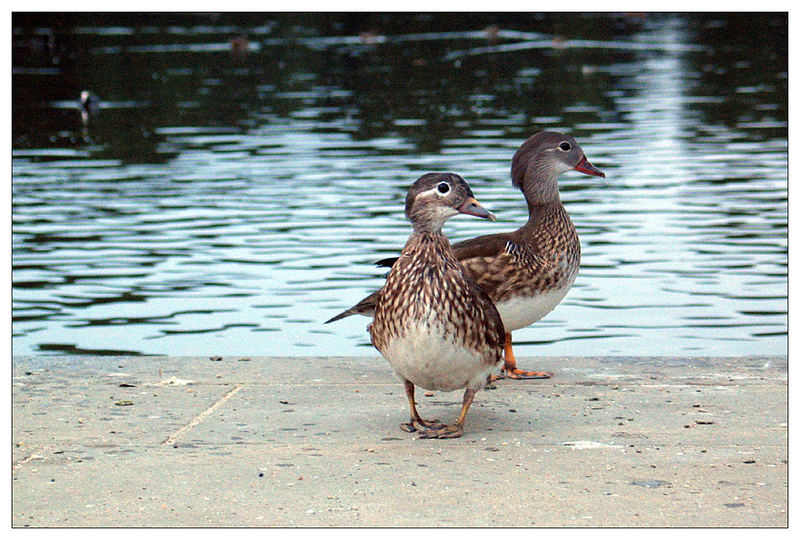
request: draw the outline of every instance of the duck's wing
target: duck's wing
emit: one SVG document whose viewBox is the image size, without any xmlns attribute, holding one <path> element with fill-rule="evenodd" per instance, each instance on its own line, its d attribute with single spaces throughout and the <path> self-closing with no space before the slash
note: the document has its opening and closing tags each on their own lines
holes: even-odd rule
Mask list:
<svg viewBox="0 0 800 540">
<path fill-rule="evenodd" d="M 509 296 L 513 296 L 515 292 L 526 287 L 539 276 L 545 273 L 548 266 L 547 261 L 536 251 L 534 246 L 517 242 L 514 233 L 483 236 L 461 242 L 454 246 L 460 263 L 468 275 L 496 302 L 504 300 Z"/>
<path fill-rule="evenodd" d="M 461 262 L 475 258 L 491 258 L 501 256 L 504 252 L 508 243 L 511 241 L 511 233 L 501 233 L 481 236 L 454 243 L 452 247 L 457 259 Z"/>
<path fill-rule="evenodd" d="M 494 234 L 482 236 L 458 242 L 452 245 L 457 260 L 461 261 L 476 257 L 491 257 L 500 255 L 511 238 L 511 233 Z M 376 261 L 375 265 L 379 267 L 392 267 L 399 257 L 390 257 Z"/>
</svg>

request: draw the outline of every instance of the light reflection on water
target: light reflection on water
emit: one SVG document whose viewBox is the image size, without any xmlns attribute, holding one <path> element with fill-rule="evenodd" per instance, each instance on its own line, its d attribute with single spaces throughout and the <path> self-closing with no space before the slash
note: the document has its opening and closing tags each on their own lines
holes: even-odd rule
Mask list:
<svg viewBox="0 0 800 540">
<path fill-rule="evenodd" d="M 138 32 L 84 27 L 74 34 L 99 42 L 90 55 L 99 62 L 123 53 L 148 64 L 159 58 L 154 78 L 166 85 L 198 80 L 168 96 L 129 95 L 113 81 L 91 85 L 104 100 L 98 125 L 83 133 L 65 94 L 15 107 L 15 123 L 27 115 L 30 126 L 14 130 L 13 187 L 14 354 L 113 352 L 182 355 L 373 355 L 365 329 L 368 319 L 355 316 L 325 327 L 322 322 L 381 285 L 383 272 L 372 263 L 400 250 L 410 230 L 402 214 L 406 186 L 426 171 L 451 170 L 464 175 L 483 204 L 498 214 L 497 224 L 457 217 L 445 229 L 453 240 L 516 228 L 527 219 L 524 201 L 508 180 L 510 159 L 519 144 L 536 129 L 564 129 L 575 134 L 592 162 L 607 172 L 605 180 L 568 173 L 561 178 L 562 198 L 578 229 L 583 245 L 582 269 L 572 291 L 555 311 L 532 327 L 515 333 L 518 355 L 685 355 L 786 354 L 787 266 L 787 164 L 785 71 L 762 72 L 757 85 L 745 74 L 757 61 L 746 47 L 734 59 L 708 54 L 708 47 L 694 41 L 685 19 L 661 16 L 616 41 L 665 44 L 663 52 L 597 52 L 578 48 L 554 62 L 548 49 L 504 54 L 503 72 L 512 76 L 486 83 L 488 57 L 478 56 L 429 69 L 459 86 L 455 96 L 443 96 L 441 85 L 402 88 L 379 110 L 383 87 L 369 89 L 346 77 L 330 77 L 313 54 L 280 81 L 254 65 L 272 64 L 278 39 L 266 40 L 275 25 L 256 26 L 250 35 L 264 44 L 251 50 L 253 64 L 219 53 L 229 27 L 182 33 L 196 42 L 125 45 Z M 393 73 L 393 45 L 340 44 L 333 55 L 320 38 L 312 43 L 334 71 L 356 58 L 361 74 L 383 73 L 399 86 L 405 77 Z M 545 78 L 565 81 L 564 95 L 529 108 Z M 22 85 L 62 75 L 25 69 L 14 74 Z M 425 40 L 432 59 L 455 47 Z M 36 120 L 56 114 L 55 126 L 35 129 Z M 465 49 L 485 44 L 473 37 L 456 45 Z M 228 123 L 215 107 L 237 111 Z M 283 58 L 301 45 L 284 44 Z M 705 53 L 680 50 L 679 45 L 696 46 Z"/>
</svg>

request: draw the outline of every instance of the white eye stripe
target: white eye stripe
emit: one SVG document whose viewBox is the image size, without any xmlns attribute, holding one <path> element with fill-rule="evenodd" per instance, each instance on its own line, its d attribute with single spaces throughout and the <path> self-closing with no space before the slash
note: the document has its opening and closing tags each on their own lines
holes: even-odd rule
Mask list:
<svg viewBox="0 0 800 540">
<path fill-rule="evenodd" d="M 440 197 L 444 197 L 450 194 L 450 188 L 445 193 L 440 192 L 438 188 L 441 183 L 435 187 L 431 189 L 424 191 L 420 192 L 417 197 L 427 196 L 431 194 L 434 194 Z M 449 184 L 448 187 L 449 188 Z"/>
</svg>

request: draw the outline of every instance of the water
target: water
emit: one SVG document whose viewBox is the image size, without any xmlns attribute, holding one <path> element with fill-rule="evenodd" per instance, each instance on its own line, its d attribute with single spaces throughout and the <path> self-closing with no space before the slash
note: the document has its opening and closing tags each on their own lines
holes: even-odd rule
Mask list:
<svg viewBox="0 0 800 540">
<path fill-rule="evenodd" d="M 423 15 L 132 15 L 16 14 L 13 23 L 13 354 L 326 355 L 373 355 L 362 316 L 327 325 L 321 323 L 381 285 L 383 273 L 372 262 L 400 251 L 410 230 L 401 210 L 407 186 L 426 171 L 450 170 L 464 175 L 483 204 L 499 215 L 497 224 L 458 216 L 444 230 L 454 240 L 516 228 L 527 218 L 525 202 L 509 181 L 510 157 L 527 136 L 543 128 L 570 131 L 606 179 L 568 173 L 561 178 L 562 198 L 582 237 L 582 268 L 572 291 L 555 311 L 531 327 L 514 333 L 518 355 L 710 355 L 787 354 L 787 24 L 785 15 L 526 16 L 464 15 L 439 18 Z M 99 114 L 84 128 L 74 102 L 85 88 L 100 96 Z"/>
</svg>

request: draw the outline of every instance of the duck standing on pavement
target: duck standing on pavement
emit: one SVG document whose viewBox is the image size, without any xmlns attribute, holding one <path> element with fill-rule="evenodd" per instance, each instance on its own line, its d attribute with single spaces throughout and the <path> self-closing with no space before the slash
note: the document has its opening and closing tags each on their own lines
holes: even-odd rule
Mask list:
<svg viewBox="0 0 800 540">
<path fill-rule="evenodd" d="M 548 378 L 552 375 L 546 372 L 520 370 L 517 366 L 512 346 L 512 332 L 536 322 L 555 308 L 569 291 L 577 275 L 580 262 L 580 242 L 575 228 L 560 199 L 558 188 L 558 176 L 572 169 L 588 175 L 605 177 L 604 173 L 591 164 L 574 138 L 563 133 L 543 131 L 536 134 L 525 141 L 513 156 L 511 170 L 512 183 L 524 193 L 529 213 L 528 222 L 514 232 L 482 236 L 453 244 L 453 250 L 465 273 L 476 282 L 495 304 L 502 318 L 505 329 L 505 362 L 502 370 L 506 377 L 517 379 Z M 334 317 L 331 321 L 354 314 L 373 315 L 377 297 L 375 292 L 351 308 Z M 380 260 L 378 265 L 393 266 L 398 258 Z"/>
<path fill-rule="evenodd" d="M 476 393 L 485 383 L 488 376 L 502 361 L 504 333 L 501 317 L 487 295 L 469 278 L 465 276 L 442 230 L 445 221 L 459 212 L 493 220 L 494 216 L 478 203 L 467 183 L 458 175 L 451 173 L 429 173 L 419 178 L 411 187 L 406 198 L 405 212 L 414 229 L 401 254 L 389 273 L 385 284 L 377 293 L 373 322 L 368 327 L 373 344 L 389 362 L 397 375 L 403 380 L 411 414 L 410 422 L 400 425 L 405 432 L 419 432 L 419 438 L 456 438 L 462 435 L 466 415 Z M 455 424 L 445 425 L 436 420 L 423 420 L 417 410 L 414 397 L 416 385 L 429 390 L 451 391 L 465 388 L 461 412 Z"/>
</svg>

